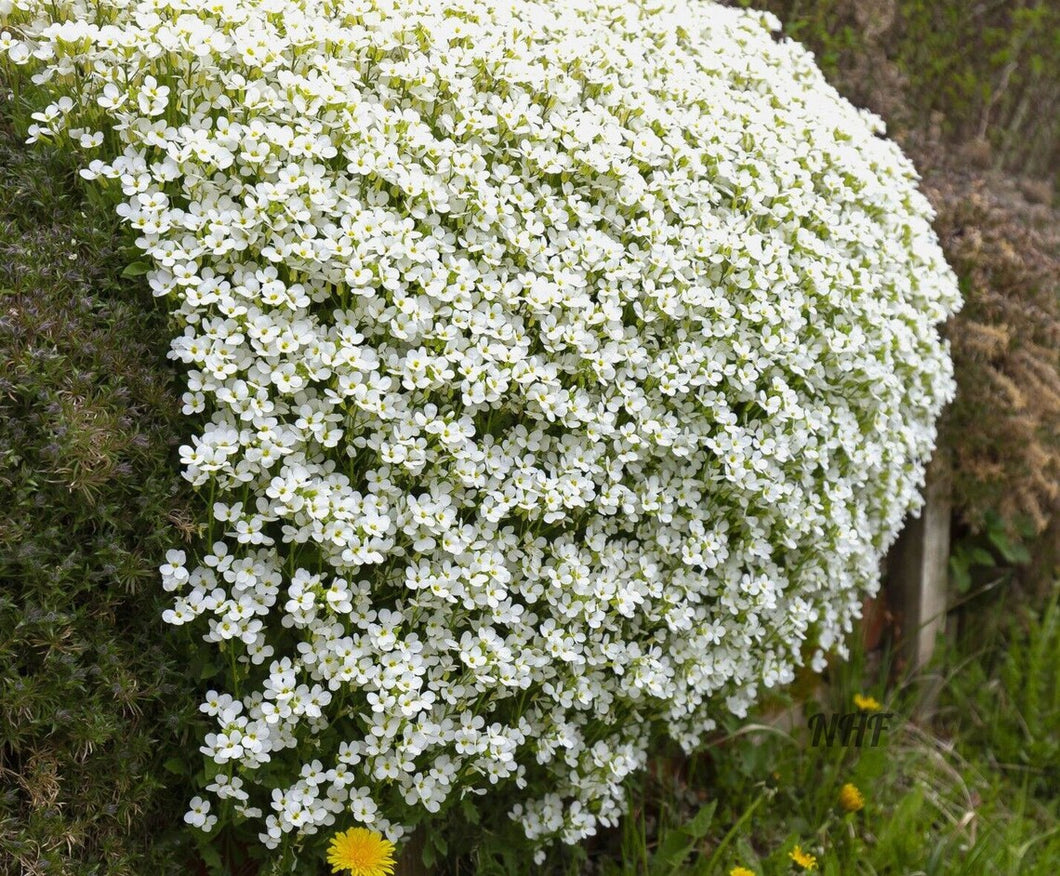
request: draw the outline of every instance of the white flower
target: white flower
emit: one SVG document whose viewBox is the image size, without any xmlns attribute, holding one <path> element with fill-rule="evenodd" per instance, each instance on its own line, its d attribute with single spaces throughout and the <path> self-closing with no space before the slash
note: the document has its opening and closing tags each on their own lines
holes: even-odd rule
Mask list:
<svg viewBox="0 0 1060 876">
<path fill-rule="evenodd" d="M 184 816 L 184 821 L 190 825 L 205 832 L 211 831 L 217 822 L 217 816 L 210 814 L 211 803 L 199 796 L 194 796 L 189 803 L 189 809 Z"/>
</svg>

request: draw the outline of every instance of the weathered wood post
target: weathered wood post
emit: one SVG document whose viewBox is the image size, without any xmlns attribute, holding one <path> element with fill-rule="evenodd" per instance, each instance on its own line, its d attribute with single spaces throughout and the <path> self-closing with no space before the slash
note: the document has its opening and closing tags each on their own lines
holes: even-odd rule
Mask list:
<svg viewBox="0 0 1060 876">
<path fill-rule="evenodd" d="M 425 840 L 424 830 L 421 826 L 415 830 L 397 858 L 394 876 L 431 876 L 431 871 L 424 866 L 422 857 Z"/>
<path fill-rule="evenodd" d="M 899 620 L 899 651 L 908 669 L 915 673 L 921 670 L 932 657 L 938 635 L 946 629 L 948 562 L 950 550 L 951 484 L 951 462 L 947 451 L 939 447 L 927 470 L 924 505 L 919 518 L 909 520 L 888 556 L 887 599 Z M 929 682 L 924 690 L 919 711 L 923 717 L 933 712 L 938 693 L 938 682 Z"/>
</svg>

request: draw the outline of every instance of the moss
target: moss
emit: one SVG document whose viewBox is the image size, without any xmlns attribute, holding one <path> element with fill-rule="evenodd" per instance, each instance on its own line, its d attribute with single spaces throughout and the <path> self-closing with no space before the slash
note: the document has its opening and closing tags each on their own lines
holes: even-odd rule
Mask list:
<svg viewBox="0 0 1060 876">
<path fill-rule="evenodd" d="M 188 498 L 177 479 L 176 442 L 183 429 L 179 398 L 165 358 L 168 336 L 165 316 L 145 291 L 119 280 L 125 254 L 116 249 L 115 219 L 82 201 L 69 166 L 58 157 L 23 148 L 6 123 L 0 125 L 0 496 L 0 663 L 6 668 L 0 686 L 0 762 L 5 790 L 0 796 L 0 872 L 13 874 L 186 872 L 171 832 L 180 824 L 187 792 L 161 764 L 184 746 L 197 696 L 181 669 L 185 656 L 164 632 L 157 564 L 175 540 Z"/>
</svg>

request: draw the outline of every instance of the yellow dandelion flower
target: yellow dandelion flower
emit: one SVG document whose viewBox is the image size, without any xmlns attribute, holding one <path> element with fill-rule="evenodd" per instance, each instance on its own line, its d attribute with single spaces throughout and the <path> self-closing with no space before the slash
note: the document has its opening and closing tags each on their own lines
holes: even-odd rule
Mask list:
<svg viewBox="0 0 1060 876">
<path fill-rule="evenodd" d="M 855 694 L 853 698 L 854 705 L 860 710 L 867 711 L 879 711 L 883 706 L 877 700 L 870 696 L 863 696 L 859 694 Z"/>
<path fill-rule="evenodd" d="M 392 876 L 396 862 L 393 857 L 394 845 L 380 834 L 365 828 L 355 827 L 338 834 L 333 837 L 328 850 L 328 861 L 336 874 L 346 870 L 353 876 Z"/>
<path fill-rule="evenodd" d="M 817 866 L 817 860 L 814 855 L 804 852 L 799 845 L 796 845 L 789 854 L 789 856 L 793 862 L 803 869 L 809 871 L 816 870 Z"/>
<path fill-rule="evenodd" d="M 853 783 L 846 783 L 841 788 L 839 792 L 839 805 L 847 812 L 856 812 L 864 808 L 865 800 L 861 791 Z"/>
<path fill-rule="evenodd" d="M 754 872 L 742 866 L 736 866 L 730 871 L 729 876 L 755 876 Z"/>
</svg>

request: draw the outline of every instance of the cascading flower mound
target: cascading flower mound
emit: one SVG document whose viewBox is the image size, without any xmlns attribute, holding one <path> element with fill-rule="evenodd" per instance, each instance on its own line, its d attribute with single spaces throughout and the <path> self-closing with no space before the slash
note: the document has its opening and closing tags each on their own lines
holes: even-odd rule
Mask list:
<svg viewBox="0 0 1060 876">
<path fill-rule="evenodd" d="M 0 0 L 7 59 L 30 68 L 52 98 L 29 135 L 101 152 L 83 172 L 114 199 L 146 258 L 152 291 L 171 300 L 182 329 L 171 354 L 189 367 L 185 411 L 204 426 L 181 451 L 186 477 L 211 498 L 211 548 L 195 563 L 174 549 L 161 570 L 175 601 L 165 620 L 198 625 L 230 662 L 227 693 L 211 692 L 202 708 L 217 720 L 202 749 L 217 774 L 204 792 L 226 802 L 224 817 L 260 819 L 264 844 L 359 822 L 396 840 L 418 818 L 500 785 L 522 789 L 512 812 L 531 839 L 574 842 L 620 815 L 623 779 L 644 764 L 649 737 L 660 729 L 690 748 L 727 712 L 742 716 L 761 690 L 791 681 L 795 666 L 839 648 L 907 511 L 915 507 L 940 408 L 954 391 L 948 355 L 935 327 L 959 306 L 956 281 L 942 258 L 914 172 L 874 117 L 841 100 L 799 45 L 774 39 L 775 18 L 701 2 L 617 0 L 112 0 Z M 192 822 L 213 830 L 209 799 L 197 799 Z"/>
</svg>

